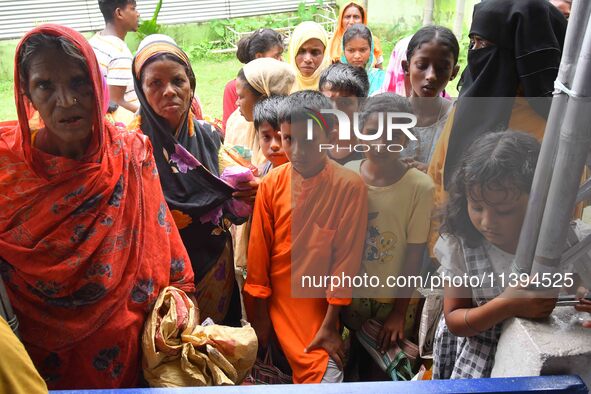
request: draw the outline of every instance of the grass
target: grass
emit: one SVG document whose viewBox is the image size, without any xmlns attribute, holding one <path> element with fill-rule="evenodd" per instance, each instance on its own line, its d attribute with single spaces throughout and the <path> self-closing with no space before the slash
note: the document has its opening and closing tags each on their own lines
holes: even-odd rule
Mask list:
<svg viewBox="0 0 591 394">
<path fill-rule="evenodd" d="M 14 102 L 13 85 L 12 81 L 2 80 L 4 81 L 0 81 L 0 121 L 16 119 L 16 110 Z"/>
<path fill-rule="evenodd" d="M 221 119 L 222 111 L 223 92 L 226 83 L 235 77 L 242 64 L 233 56 L 221 56 L 217 59 L 209 59 L 197 60 L 192 63 L 197 82 L 197 92 L 204 109 L 204 113 Z M 0 121 L 11 120 L 16 119 L 16 110 L 14 102 L 13 87 L 12 81 L 0 81 Z"/>
<path fill-rule="evenodd" d="M 226 83 L 235 78 L 239 70 L 243 65 L 239 62 L 235 56 L 223 55 L 216 60 L 212 59 L 204 59 L 191 62 L 196 75 L 197 85 L 196 89 L 204 110 L 204 114 L 221 119 L 222 115 L 223 94 Z"/>
<path fill-rule="evenodd" d="M 202 103 L 204 114 L 221 119 L 222 115 L 223 92 L 226 83 L 234 78 L 242 65 L 233 54 L 210 56 L 204 58 L 192 60 L 192 64 L 197 80 L 197 93 Z M 384 55 L 384 69 L 386 69 L 390 58 L 391 51 L 398 40 L 417 30 L 421 26 L 401 25 L 391 27 L 384 25 L 371 26 L 375 35 L 380 38 Z M 11 80 L 0 80 L 0 121 L 16 119 L 16 111 L 14 103 L 13 85 Z M 448 93 L 453 96 L 457 96 L 456 83 L 448 84 Z M 465 67 L 465 56 L 459 60 L 461 69 Z"/>
</svg>

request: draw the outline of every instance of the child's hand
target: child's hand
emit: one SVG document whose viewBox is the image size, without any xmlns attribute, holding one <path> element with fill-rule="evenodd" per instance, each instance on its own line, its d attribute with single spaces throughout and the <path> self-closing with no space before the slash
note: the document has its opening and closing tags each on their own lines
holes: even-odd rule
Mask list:
<svg viewBox="0 0 591 394">
<path fill-rule="evenodd" d="M 328 328 L 323 325 L 321 327 L 312 341 L 304 351 L 306 354 L 313 350 L 323 348 L 335 362 L 340 369 L 343 370 L 344 360 L 345 356 L 343 347 L 345 346 L 341 336 L 337 330 Z"/>
<path fill-rule="evenodd" d="M 424 173 L 427 173 L 428 169 L 428 165 L 424 163 L 416 161 L 411 161 L 413 162 L 408 163 L 409 168 L 415 168 Z"/>
<path fill-rule="evenodd" d="M 401 163 L 402 162 L 407 165 L 408 168 L 415 168 L 421 171 L 422 172 L 427 173 L 428 169 L 428 165 L 424 163 L 417 161 L 413 158 L 407 158 L 401 159 Z"/>
<path fill-rule="evenodd" d="M 546 291 L 526 290 L 528 289 L 517 287 L 510 287 L 503 292 L 503 297 L 510 297 L 509 301 L 513 312 L 513 316 L 517 317 L 535 319 L 547 318 L 552 312 L 556 304 L 557 298 L 555 292 L 550 293 Z"/>
<path fill-rule="evenodd" d="M 390 313 L 387 318 L 383 325 L 381 330 L 378 334 L 376 341 L 379 350 L 385 352 L 389 350 L 399 340 L 404 339 L 404 331 L 405 315 L 400 313 Z"/>
<path fill-rule="evenodd" d="M 259 185 L 261 181 L 260 178 L 255 178 L 254 180 L 247 182 L 238 183 L 236 186 L 237 189 L 245 189 L 233 193 L 232 196 L 235 198 L 251 204 L 254 202 Z"/>
</svg>

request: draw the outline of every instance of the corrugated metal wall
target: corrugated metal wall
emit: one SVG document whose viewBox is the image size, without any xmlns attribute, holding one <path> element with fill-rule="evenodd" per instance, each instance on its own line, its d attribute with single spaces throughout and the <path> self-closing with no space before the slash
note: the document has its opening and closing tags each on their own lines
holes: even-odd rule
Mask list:
<svg viewBox="0 0 591 394">
<path fill-rule="evenodd" d="M 48 22 L 66 25 L 82 32 L 99 30 L 103 28 L 104 22 L 96 0 L 0 0 L 0 39 L 17 38 L 38 24 Z M 298 5 L 302 0 L 164 0 L 158 20 L 160 24 L 173 24 L 208 21 L 216 19 L 256 15 L 292 11 L 297 9 Z M 138 7 L 143 19 L 149 19 L 154 11 L 157 0 L 137 0 Z M 309 4 L 314 4 L 316 0 L 304 0 Z M 334 1 L 325 1 L 324 4 L 334 4 Z"/>
</svg>

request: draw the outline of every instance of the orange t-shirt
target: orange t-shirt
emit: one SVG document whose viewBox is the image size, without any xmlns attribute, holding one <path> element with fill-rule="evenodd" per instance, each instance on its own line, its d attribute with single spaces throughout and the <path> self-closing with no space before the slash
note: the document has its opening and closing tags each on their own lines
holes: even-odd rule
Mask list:
<svg viewBox="0 0 591 394">
<path fill-rule="evenodd" d="M 350 304 L 351 289 L 338 288 L 331 292 L 318 288 L 301 288 L 301 275 L 357 275 L 360 266 L 367 224 L 367 194 L 366 187 L 360 176 L 330 160 L 318 175 L 304 180 L 289 163 L 272 170 L 264 179 L 259 188 L 256 199 L 249 242 L 248 269 L 244 291 L 254 297 L 268 298 L 269 313 L 276 335 L 292 369 L 294 383 L 319 383 L 325 373 L 329 357 L 325 350 L 319 349 L 304 354 L 304 349 L 310 344 L 322 324 L 329 304 L 346 305 Z"/>
</svg>

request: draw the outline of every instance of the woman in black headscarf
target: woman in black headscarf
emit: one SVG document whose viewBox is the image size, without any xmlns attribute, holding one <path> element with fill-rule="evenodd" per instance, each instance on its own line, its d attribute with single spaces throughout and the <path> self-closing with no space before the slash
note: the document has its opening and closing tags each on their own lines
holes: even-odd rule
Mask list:
<svg viewBox="0 0 591 394">
<path fill-rule="evenodd" d="M 191 104 L 196 84 L 188 56 L 169 40 L 157 40 L 146 45 L 135 55 L 133 66 L 135 89 L 141 105 L 139 114 L 134 125 L 140 128 L 142 132 L 150 137 L 154 150 L 154 154 L 165 197 L 190 258 L 195 273 L 196 295 L 202 318 L 211 317 L 217 324 L 240 325 L 240 305 L 238 289 L 235 279 L 230 235 L 227 230 L 231 220 L 239 223 L 245 220 L 232 217 L 223 207 L 233 196 L 252 201 L 256 192 L 256 185 L 246 185 L 250 190 L 237 192 L 218 177 L 221 171 L 218 155 L 221 145 L 219 133 L 210 124 L 195 119 L 191 109 Z"/>
<path fill-rule="evenodd" d="M 446 188 L 464 152 L 473 141 L 483 134 L 509 128 L 526 132 L 541 140 L 543 135 L 550 106 L 554 82 L 558 72 L 566 32 L 567 22 L 563 15 L 546 0 L 484 0 L 474 6 L 473 21 L 470 31 L 471 45 L 468 54 L 468 63 L 461 77 L 459 98 L 437 143 L 428 171 L 436 185 L 436 205 L 441 206 L 446 199 Z M 437 239 L 438 226 L 432 226 L 431 242 Z"/>
<path fill-rule="evenodd" d="M 443 134 L 438 143 L 438 152 L 444 145 L 443 160 L 433 160 L 429 171 L 434 175 L 443 170 L 441 163 L 446 167 L 443 175 L 447 184 L 464 150 L 479 136 L 487 132 L 506 129 L 510 124 L 511 128 L 526 131 L 541 139 L 551 101 L 539 99 L 551 97 L 560 62 L 567 23 L 562 14 L 546 0 L 485 0 L 475 6 L 470 34 L 471 46 L 468 55 L 468 64 L 460 80 L 460 96 L 448 132 Z M 524 115 L 518 111 L 530 112 L 533 118 L 528 120 L 530 124 L 514 125 L 515 121 L 519 122 Z M 527 100 L 515 100 L 516 95 Z M 535 118 L 536 114 L 543 119 Z"/>
</svg>

